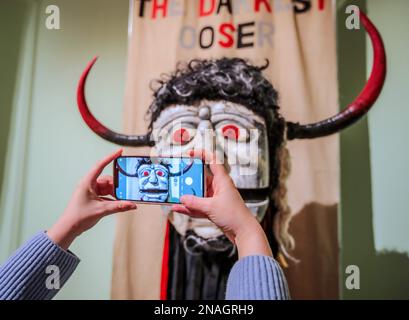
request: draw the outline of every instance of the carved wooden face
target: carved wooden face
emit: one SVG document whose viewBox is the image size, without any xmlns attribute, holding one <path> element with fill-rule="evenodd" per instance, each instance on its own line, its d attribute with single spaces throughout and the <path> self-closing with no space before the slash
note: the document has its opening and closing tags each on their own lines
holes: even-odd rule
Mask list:
<svg viewBox="0 0 409 320">
<path fill-rule="evenodd" d="M 137 169 L 139 180 L 138 178 L 139 190 L 142 201 L 148 201 L 165 202 L 168 197 L 169 185 L 168 168 L 160 164 L 143 164 Z"/>
</svg>

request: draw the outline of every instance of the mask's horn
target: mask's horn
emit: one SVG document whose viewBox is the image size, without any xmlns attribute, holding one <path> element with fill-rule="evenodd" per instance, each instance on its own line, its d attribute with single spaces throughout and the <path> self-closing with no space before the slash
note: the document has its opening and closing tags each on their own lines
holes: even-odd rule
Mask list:
<svg viewBox="0 0 409 320">
<path fill-rule="evenodd" d="M 336 115 L 316 123 L 301 125 L 297 123 L 288 122 L 287 136 L 289 140 L 294 139 L 310 139 L 317 138 L 333 134 L 338 132 L 353 124 L 369 111 L 377 99 L 381 92 L 385 81 L 386 73 L 386 55 L 383 41 L 377 29 L 365 14 L 361 10 L 360 15 L 360 19 L 370 37 L 374 52 L 372 72 L 368 81 L 359 96 L 345 109 Z"/>
<path fill-rule="evenodd" d="M 89 73 L 98 58 L 96 56 L 87 66 L 82 75 L 78 84 L 77 93 L 77 102 L 79 110 L 84 121 L 89 126 L 91 130 L 104 139 L 119 145 L 126 146 L 133 146 L 137 147 L 146 146 L 152 146 L 154 142 L 150 141 L 150 140 L 148 135 L 128 135 L 117 133 L 111 130 L 106 127 L 95 118 L 89 109 L 86 101 L 85 94 L 85 84 Z"/>
</svg>

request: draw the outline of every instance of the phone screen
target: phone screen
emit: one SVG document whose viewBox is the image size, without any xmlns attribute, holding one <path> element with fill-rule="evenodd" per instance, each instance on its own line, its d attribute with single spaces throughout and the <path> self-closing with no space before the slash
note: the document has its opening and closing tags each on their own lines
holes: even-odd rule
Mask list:
<svg viewBox="0 0 409 320">
<path fill-rule="evenodd" d="M 118 200 L 126 200 L 157 203 L 180 203 L 180 197 L 183 195 L 195 195 L 200 197 L 204 197 L 204 164 L 202 160 L 197 158 L 157 157 L 122 156 L 116 159 L 114 166 L 115 188 L 115 195 Z"/>
</svg>

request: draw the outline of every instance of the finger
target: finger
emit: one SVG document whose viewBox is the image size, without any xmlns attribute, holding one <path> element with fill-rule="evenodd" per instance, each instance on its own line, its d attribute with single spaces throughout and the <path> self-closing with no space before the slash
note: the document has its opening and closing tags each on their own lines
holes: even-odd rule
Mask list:
<svg viewBox="0 0 409 320">
<path fill-rule="evenodd" d="M 174 204 L 171 209 L 172 211 L 187 215 L 194 218 L 207 218 L 207 216 L 205 214 L 195 211 L 190 210 L 184 206 L 179 204 Z"/>
<path fill-rule="evenodd" d="M 210 212 L 210 206 L 209 199 L 211 198 L 201 198 L 196 196 L 190 195 L 183 195 L 180 200 L 183 206 L 184 206 L 190 211 L 194 211 L 203 214 L 207 216 L 207 213 Z"/>
<path fill-rule="evenodd" d="M 104 216 L 111 214 L 133 210 L 137 208 L 136 204 L 134 202 L 126 201 L 104 201 L 102 204 L 102 210 L 101 215 Z"/>
<path fill-rule="evenodd" d="M 207 176 L 205 177 L 206 185 L 206 196 L 209 197 L 213 196 L 214 192 L 213 187 L 213 183 L 214 177 L 212 176 Z"/>
<path fill-rule="evenodd" d="M 228 174 L 223 164 L 217 163 L 210 163 L 209 166 L 212 173 L 215 177 L 218 176 L 223 177 L 228 176 Z"/>
<path fill-rule="evenodd" d="M 101 196 L 99 196 L 99 199 L 105 201 L 117 201 L 117 200 L 112 198 Z"/>
<path fill-rule="evenodd" d="M 96 190 L 97 195 L 101 196 L 108 195 L 115 197 L 114 188 L 114 184 L 113 177 L 111 176 L 105 176 L 97 178 L 96 185 Z"/>
<path fill-rule="evenodd" d="M 102 183 L 100 184 L 107 183 L 113 184 L 113 177 L 109 175 L 105 175 L 97 178 L 97 183 Z"/>
<path fill-rule="evenodd" d="M 102 172 L 105 167 L 115 159 L 121 155 L 123 150 L 122 149 L 118 149 L 118 150 L 111 154 L 106 157 L 102 160 L 97 163 L 86 176 L 85 179 L 87 182 L 91 182 L 95 181 Z"/>
<path fill-rule="evenodd" d="M 188 214 L 190 212 L 187 208 L 182 205 L 178 204 L 174 204 L 173 206 L 172 204 L 171 210 L 174 211 L 185 214 Z"/>
<path fill-rule="evenodd" d="M 192 149 L 187 152 L 188 156 L 193 157 L 199 158 L 201 159 L 207 164 L 214 162 L 217 162 L 214 154 L 211 152 L 207 150 L 201 149 Z"/>
<path fill-rule="evenodd" d="M 209 151 L 201 149 L 202 150 L 190 150 L 188 153 L 189 156 L 194 157 L 200 158 L 206 163 L 204 164 L 208 164 L 211 171 L 214 176 L 223 176 L 228 175 L 226 170 L 222 163 L 224 163 L 222 161 L 218 161 L 215 155 Z"/>
</svg>

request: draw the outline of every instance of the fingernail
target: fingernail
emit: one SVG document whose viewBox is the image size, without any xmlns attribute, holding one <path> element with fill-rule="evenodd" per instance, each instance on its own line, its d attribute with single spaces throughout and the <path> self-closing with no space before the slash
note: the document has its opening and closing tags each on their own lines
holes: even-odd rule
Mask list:
<svg viewBox="0 0 409 320">
<path fill-rule="evenodd" d="M 135 209 L 136 208 L 136 204 L 131 202 L 132 203 L 128 203 L 127 206 L 128 208 Z"/>
</svg>

